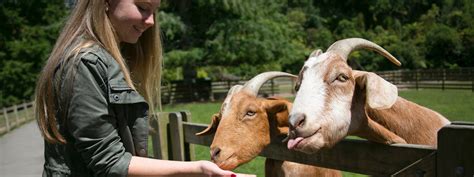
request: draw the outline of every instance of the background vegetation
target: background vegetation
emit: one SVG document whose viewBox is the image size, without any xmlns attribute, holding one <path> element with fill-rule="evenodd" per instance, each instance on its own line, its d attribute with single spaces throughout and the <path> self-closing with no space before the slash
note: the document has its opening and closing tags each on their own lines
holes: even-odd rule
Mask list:
<svg viewBox="0 0 474 177">
<path fill-rule="evenodd" d="M 325 49 L 336 40 L 349 37 L 362 37 L 378 43 L 397 57 L 403 64 L 402 69 L 473 67 L 474 33 L 474 0 L 422 0 L 402 1 L 380 0 L 367 1 L 353 0 L 255 0 L 251 1 L 241 0 L 162 0 L 161 10 L 157 14 L 161 25 L 165 50 L 165 80 L 192 80 L 197 78 L 212 79 L 240 78 L 244 79 L 264 71 L 277 70 L 297 73 L 307 55 L 314 49 Z M 53 46 L 69 10 L 65 4 L 72 0 L 39 0 L 31 1 L 1 0 L 0 5 L 0 72 L 0 107 L 19 103 L 23 100 L 31 100 L 34 93 L 35 80 Z M 374 71 L 398 69 L 373 52 L 361 52 L 353 53 L 351 64 L 360 69 Z"/>
</svg>

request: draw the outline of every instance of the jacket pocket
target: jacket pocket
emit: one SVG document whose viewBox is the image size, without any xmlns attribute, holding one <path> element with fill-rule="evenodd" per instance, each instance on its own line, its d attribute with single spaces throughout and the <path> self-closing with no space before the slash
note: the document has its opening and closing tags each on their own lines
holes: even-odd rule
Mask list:
<svg viewBox="0 0 474 177">
<path fill-rule="evenodd" d="M 113 104 L 128 104 L 139 103 L 143 102 L 144 103 L 146 102 L 144 98 L 135 90 L 130 87 L 125 81 L 117 81 L 111 80 L 109 83 L 110 92 L 109 93 L 109 102 Z"/>
<path fill-rule="evenodd" d="M 109 99 L 111 111 L 116 117 L 120 137 L 127 152 L 130 152 L 132 155 L 147 156 L 148 120 L 148 105 L 145 100 L 137 91 L 132 89 L 124 80 L 117 81 L 111 80 L 109 82 Z"/>
</svg>

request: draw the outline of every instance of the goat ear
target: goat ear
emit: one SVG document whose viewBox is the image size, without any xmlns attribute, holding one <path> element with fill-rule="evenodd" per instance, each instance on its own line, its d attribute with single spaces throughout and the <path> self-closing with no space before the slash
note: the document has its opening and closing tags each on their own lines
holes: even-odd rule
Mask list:
<svg viewBox="0 0 474 177">
<path fill-rule="evenodd" d="M 200 132 L 195 134 L 195 135 L 199 136 L 208 135 L 215 133 L 217 129 L 218 125 L 220 121 L 220 115 L 221 114 L 217 113 L 212 116 L 212 121 L 206 129 Z"/>
<path fill-rule="evenodd" d="M 391 107 L 396 101 L 398 97 L 398 92 L 397 87 L 374 73 L 370 72 L 358 71 L 354 70 L 353 75 L 357 84 L 362 88 L 366 88 L 366 102 L 370 108 L 377 109 L 386 109 Z"/>
<path fill-rule="evenodd" d="M 314 50 L 310 55 L 310 59 L 312 57 L 316 57 L 322 54 L 322 50 L 320 49 L 316 49 L 318 50 Z"/>
<path fill-rule="evenodd" d="M 286 100 L 282 99 L 268 98 L 265 102 L 265 108 L 269 117 L 269 119 L 274 119 L 269 121 L 274 121 L 276 122 L 277 134 L 288 134 L 288 121 L 289 111 L 290 111 L 292 107 L 292 103 Z"/>
<path fill-rule="evenodd" d="M 267 113 L 272 113 L 287 112 L 291 109 L 292 103 L 284 99 L 272 97 L 270 97 L 266 99 L 265 104 L 265 108 L 267 111 Z"/>
</svg>

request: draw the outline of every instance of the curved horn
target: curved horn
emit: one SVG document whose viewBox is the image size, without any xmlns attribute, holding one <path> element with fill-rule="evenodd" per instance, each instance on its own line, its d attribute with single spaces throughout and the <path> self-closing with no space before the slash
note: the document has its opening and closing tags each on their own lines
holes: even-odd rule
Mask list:
<svg viewBox="0 0 474 177">
<path fill-rule="evenodd" d="M 337 41 L 330 46 L 327 50 L 327 52 L 333 52 L 339 54 L 347 61 L 347 58 L 352 51 L 355 50 L 362 48 L 369 49 L 377 52 L 382 55 L 393 63 L 398 66 L 402 65 L 401 64 L 398 60 L 387 51 L 378 45 L 370 41 L 360 38 L 347 38 L 349 39 L 344 39 Z"/>
<path fill-rule="evenodd" d="M 231 87 L 228 92 L 227 97 L 228 97 L 233 94 L 241 90 L 243 86 L 241 85 L 235 85 Z"/>
<path fill-rule="evenodd" d="M 272 71 L 268 72 L 265 72 L 257 75 L 247 82 L 246 83 L 242 88 L 248 91 L 252 94 L 256 96 L 257 96 L 259 90 L 262 85 L 267 81 L 273 78 L 278 77 L 292 77 L 295 79 L 298 77 L 296 76 L 288 73 L 276 71 Z"/>
</svg>

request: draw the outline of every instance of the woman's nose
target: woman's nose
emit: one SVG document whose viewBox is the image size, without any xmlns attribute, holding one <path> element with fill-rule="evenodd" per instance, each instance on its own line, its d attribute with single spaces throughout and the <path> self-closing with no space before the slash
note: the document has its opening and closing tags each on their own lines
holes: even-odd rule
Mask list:
<svg viewBox="0 0 474 177">
<path fill-rule="evenodd" d="M 145 22 L 145 27 L 148 28 L 154 25 L 154 15 L 153 13 L 149 15 L 145 18 L 144 24 Z"/>
</svg>

